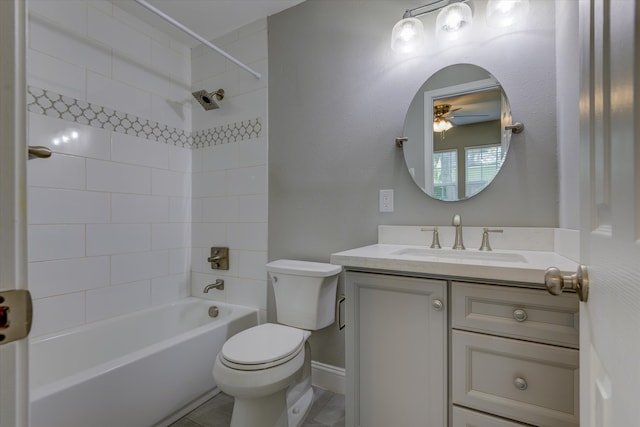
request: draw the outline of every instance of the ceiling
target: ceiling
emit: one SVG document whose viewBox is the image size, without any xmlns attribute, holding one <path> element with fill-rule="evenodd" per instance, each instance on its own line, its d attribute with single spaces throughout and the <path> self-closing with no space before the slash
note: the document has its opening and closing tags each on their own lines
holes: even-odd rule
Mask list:
<svg viewBox="0 0 640 427">
<path fill-rule="evenodd" d="M 146 0 L 153 6 L 208 40 L 212 40 L 259 19 L 272 15 L 302 2 L 304 0 Z M 171 35 L 177 40 L 191 47 L 195 46 L 200 43 L 146 9 L 132 0 L 109 0 L 114 4 L 137 17 L 144 22 L 153 26 Z"/>
</svg>

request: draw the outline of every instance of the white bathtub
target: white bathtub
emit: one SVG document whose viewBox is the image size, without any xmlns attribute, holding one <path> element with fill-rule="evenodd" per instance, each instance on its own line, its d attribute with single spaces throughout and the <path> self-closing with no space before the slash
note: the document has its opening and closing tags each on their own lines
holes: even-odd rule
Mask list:
<svg viewBox="0 0 640 427">
<path fill-rule="evenodd" d="M 165 424 L 174 420 L 187 409 L 215 394 L 216 390 L 212 375 L 214 360 L 225 341 L 234 334 L 257 324 L 259 314 L 253 309 L 194 298 L 187 298 L 177 302 L 144 310 L 133 314 L 97 322 L 62 332 L 34 338 L 30 342 L 30 391 L 32 427 L 146 427 Z M 220 314 L 215 318 L 208 317 L 208 308 L 214 305 L 218 306 Z"/>
</svg>

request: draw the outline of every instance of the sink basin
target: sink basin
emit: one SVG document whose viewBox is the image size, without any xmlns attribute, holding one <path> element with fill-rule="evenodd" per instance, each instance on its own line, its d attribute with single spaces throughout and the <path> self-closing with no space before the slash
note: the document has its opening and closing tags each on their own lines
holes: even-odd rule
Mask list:
<svg viewBox="0 0 640 427">
<path fill-rule="evenodd" d="M 508 253 L 487 251 L 459 250 L 436 249 L 424 248 L 403 248 L 392 253 L 392 255 L 397 255 L 414 257 L 433 258 L 440 258 L 466 260 L 490 261 L 522 263 L 527 263 L 525 256 L 515 253 Z"/>
</svg>

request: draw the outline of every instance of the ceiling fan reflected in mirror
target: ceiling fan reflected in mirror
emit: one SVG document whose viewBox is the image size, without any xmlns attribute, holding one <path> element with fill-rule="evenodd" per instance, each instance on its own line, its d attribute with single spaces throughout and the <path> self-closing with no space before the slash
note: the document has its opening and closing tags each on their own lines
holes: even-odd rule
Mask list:
<svg viewBox="0 0 640 427">
<path fill-rule="evenodd" d="M 453 124 L 447 117 L 448 114 L 459 109 L 451 110 L 451 106 L 447 104 L 434 105 L 434 111 L 433 132 L 440 132 L 442 140 L 446 139 L 445 138 L 445 132 L 453 127 Z"/>
<path fill-rule="evenodd" d="M 434 132 L 440 132 L 442 140 L 444 140 L 446 131 L 457 125 L 455 122 L 455 118 L 470 117 L 485 117 L 489 115 L 485 114 L 480 114 L 452 115 L 452 113 L 463 109 L 463 107 L 453 108 L 451 104 L 439 104 L 434 106 L 434 115 L 433 128 Z"/>
</svg>

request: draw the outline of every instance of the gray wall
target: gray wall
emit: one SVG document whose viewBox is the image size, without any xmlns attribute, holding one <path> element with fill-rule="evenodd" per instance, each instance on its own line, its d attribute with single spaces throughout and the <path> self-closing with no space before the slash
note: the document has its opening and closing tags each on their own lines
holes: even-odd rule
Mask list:
<svg viewBox="0 0 640 427">
<path fill-rule="evenodd" d="M 537 226 L 554 227 L 558 225 L 558 176 L 556 159 L 554 1 L 533 0 L 528 21 L 515 30 L 488 29 L 484 22 L 485 1 L 473 0 L 474 22 L 471 34 L 456 44 L 431 43 L 420 54 L 408 57 L 395 54 L 389 47 L 391 29 L 406 8 L 422 5 L 424 1 L 362 1 L 309 0 L 271 17 L 268 22 L 269 40 L 269 260 L 287 257 L 328 262 L 331 253 L 377 242 L 377 225 L 448 225 L 454 212 L 461 214 L 465 225 L 482 226 Z M 470 200 L 452 203 L 430 199 L 414 184 L 405 166 L 402 151 L 394 146 L 394 137 L 402 135 L 406 111 L 415 93 L 429 76 L 441 68 L 459 62 L 476 64 L 486 69 L 500 81 L 510 101 L 514 119 L 525 123 L 525 132 L 514 137 L 504 168 L 490 187 Z M 344 367 L 344 334 L 330 327 L 312 335 L 313 360 Z M 379 189 L 395 189 L 395 213 L 378 213 Z M 436 18 L 434 13 L 422 18 L 427 31 L 431 31 Z"/>
</svg>

